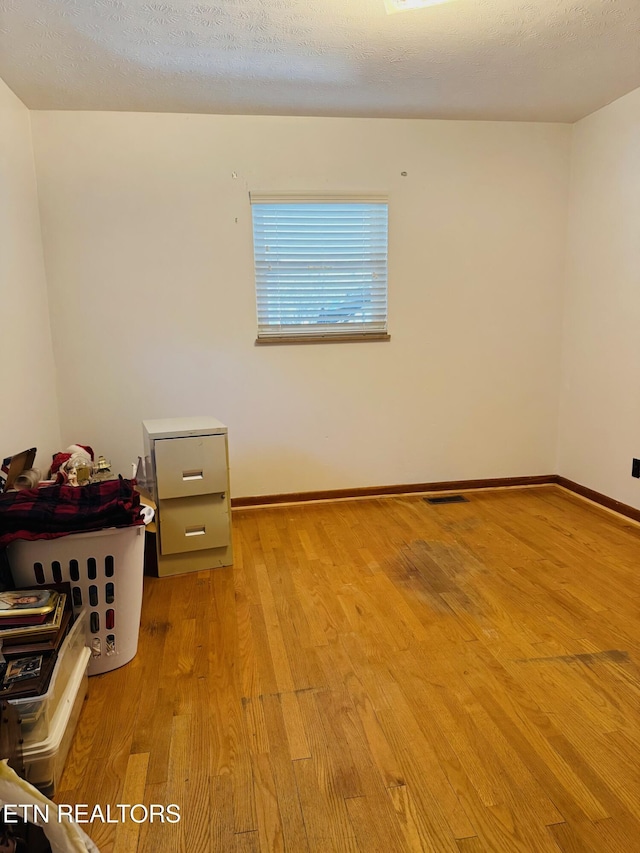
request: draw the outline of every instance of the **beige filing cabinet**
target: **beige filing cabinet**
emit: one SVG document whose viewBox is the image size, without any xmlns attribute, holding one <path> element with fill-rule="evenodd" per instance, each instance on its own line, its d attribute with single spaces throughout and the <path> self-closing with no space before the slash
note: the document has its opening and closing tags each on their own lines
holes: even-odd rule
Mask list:
<svg viewBox="0 0 640 853">
<path fill-rule="evenodd" d="M 160 577 L 230 565 L 232 560 L 231 522 L 228 463 L 227 427 L 211 417 L 150 420 L 143 421 L 145 455 L 150 460 L 153 474 L 153 497 L 156 503 L 158 528 L 157 541 L 158 573 Z"/>
</svg>

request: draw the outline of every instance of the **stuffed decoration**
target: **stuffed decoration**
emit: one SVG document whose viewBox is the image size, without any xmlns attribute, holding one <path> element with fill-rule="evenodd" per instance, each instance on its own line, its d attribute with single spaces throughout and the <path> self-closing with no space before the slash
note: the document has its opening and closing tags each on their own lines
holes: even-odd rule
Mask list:
<svg viewBox="0 0 640 853">
<path fill-rule="evenodd" d="M 70 446 L 63 452 L 57 453 L 53 457 L 49 478 L 55 478 L 56 484 L 64 484 L 73 486 L 84 485 L 90 481 L 93 473 L 94 452 L 92 447 L 75 444 Z"/>
</svg>

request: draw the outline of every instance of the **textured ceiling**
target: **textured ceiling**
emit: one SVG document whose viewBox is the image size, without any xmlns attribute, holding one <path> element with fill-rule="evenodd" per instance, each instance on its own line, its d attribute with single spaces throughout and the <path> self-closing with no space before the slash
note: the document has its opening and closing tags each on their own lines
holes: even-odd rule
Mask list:
<svg viewBox="0 0 640 853">
<path fill-rule="evenodd" d="M 61 0 L 0 0 L 0 76 L 31 109 L 115 110 L 300 115 L 373 116 L 574 121 L 640 85 L 640 0 L 463 0 L 392 15 L 386 14 L 383 0 Z"/>
</svg>

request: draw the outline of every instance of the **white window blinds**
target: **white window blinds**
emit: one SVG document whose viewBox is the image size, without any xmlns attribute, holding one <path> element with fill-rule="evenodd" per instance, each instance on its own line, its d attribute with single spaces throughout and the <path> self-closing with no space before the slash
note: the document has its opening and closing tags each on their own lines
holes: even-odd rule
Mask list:
<svg viewBox="0 0 640 853">
<path fill-rule="evenodd" d="M 289 196 L 268 196 L 251 194 L 259 342 L 277 338 L 320 338 L 385 336 L 387 331 L 387 247 L 388 207 L 386 199 L 381 197 Z"/>
</svg>

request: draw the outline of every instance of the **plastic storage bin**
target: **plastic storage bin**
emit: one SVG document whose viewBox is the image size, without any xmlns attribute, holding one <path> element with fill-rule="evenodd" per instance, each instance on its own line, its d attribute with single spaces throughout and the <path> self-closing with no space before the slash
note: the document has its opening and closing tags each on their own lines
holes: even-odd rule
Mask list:
<svg viewBox="0 0 640 853">
<path fill-rule="evenodd" d="M 85 647 L 76 665 L 63 696 L 51 721 L 50 732 L 47 738 L 39 742 L 23 746 L 23 758 L 25 770 L 24 778 L 48 797 L 53 796 L 60 780 L 80 715 L 88 686 L 87 666 L 90 658 L 90 650 Z"/>
<path fill-rule="evenodd" d="M 110 528 L 94 532 L 73 534 L 50 540 L 16 540 L 8 546 L 8 559 L 16 586 L 26 588 L 45 583 L 71 581 L 74 613 L 78 614 L 86 607 L 88 611 L 86 627 L 87 644 L 91 650 L 90 676 L 113 670 L 129 662 L 137 653 L 143 586 L 145 527 L 138 525 L 124 528 Z"/>
<path fill-rule="evenodd" d="M 58 651 L 58 656 L 47 692 L 41 696 L 7 700 L 19 713 L 22 726 L 22 734 L 25 744 L 36 743 L 50 737 L 52 721 L 63 697 L 67 686 L 79 660 L 85 657 L 84 652 L 86 648 L 85 639 L 86 611 L 83 611 L 73 625 Z"/>
</svg>

